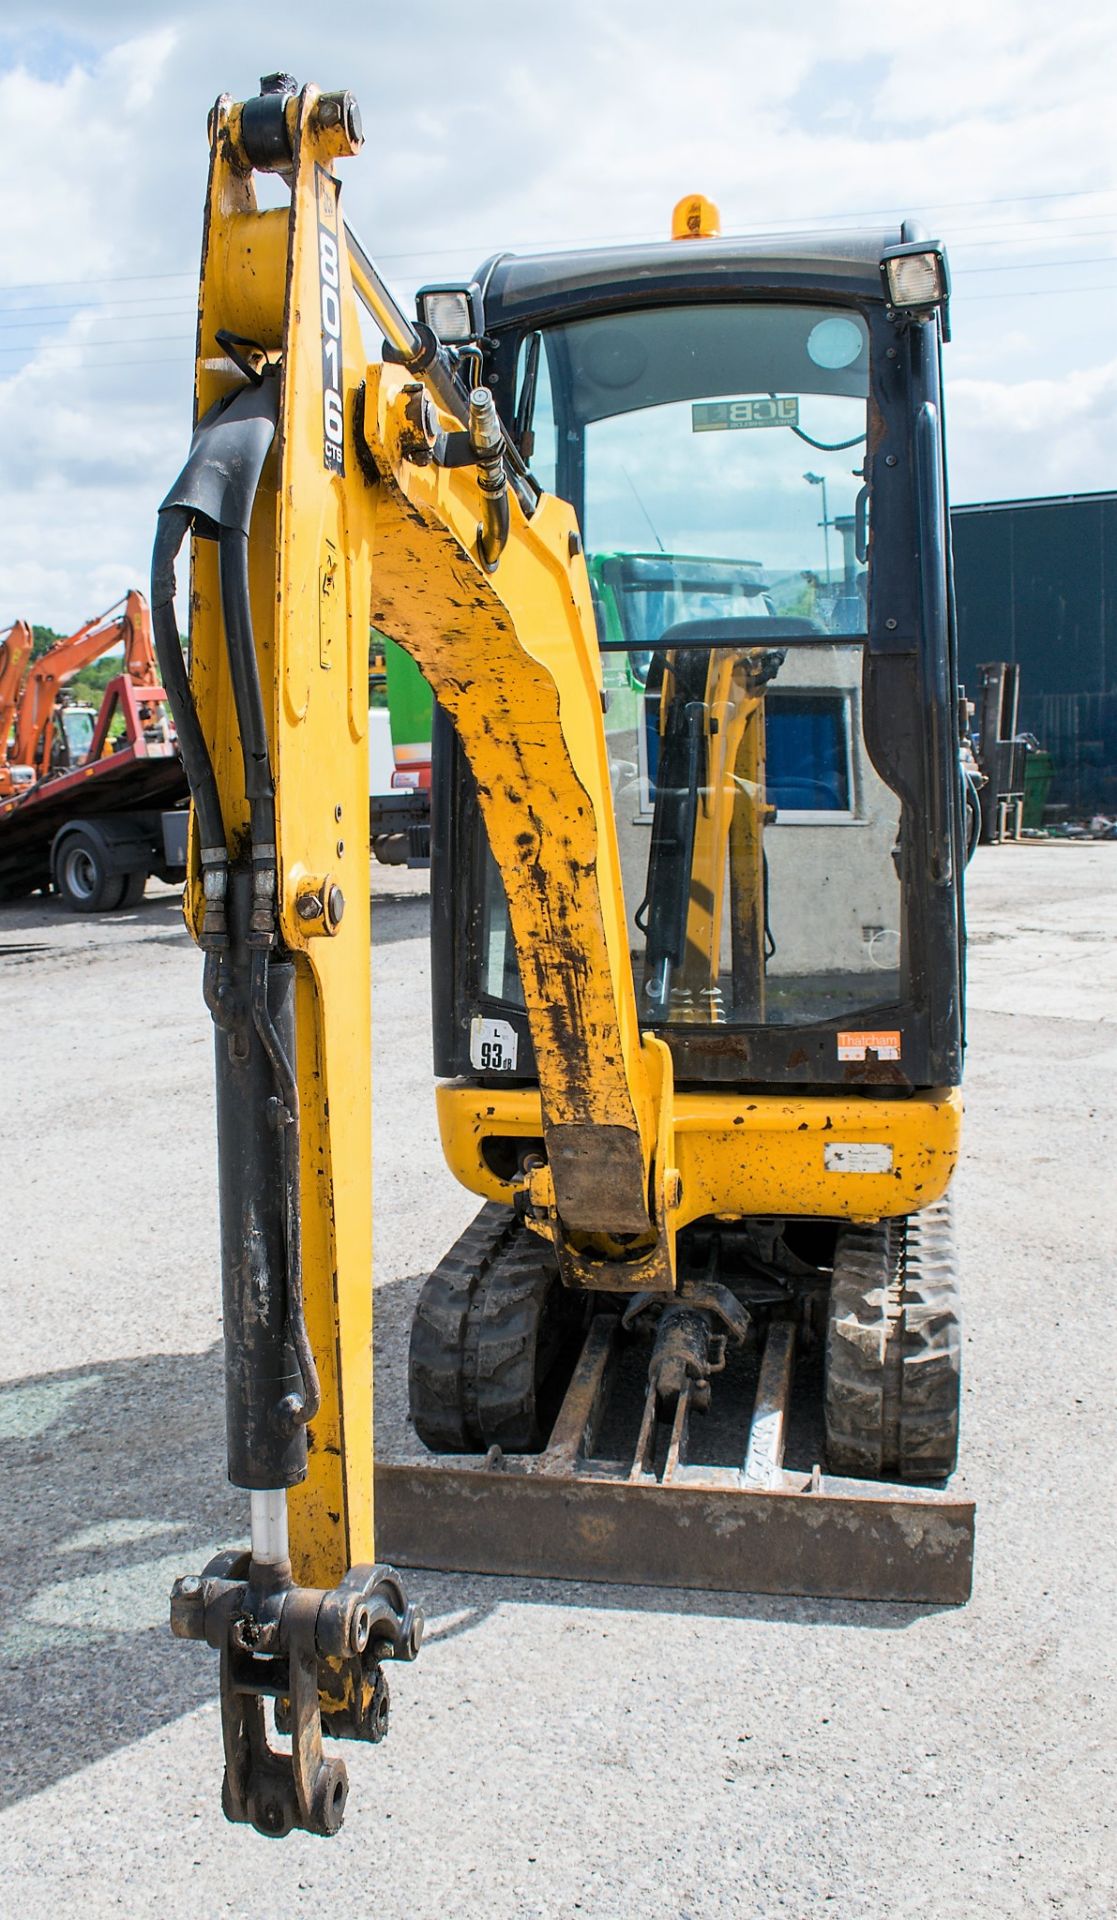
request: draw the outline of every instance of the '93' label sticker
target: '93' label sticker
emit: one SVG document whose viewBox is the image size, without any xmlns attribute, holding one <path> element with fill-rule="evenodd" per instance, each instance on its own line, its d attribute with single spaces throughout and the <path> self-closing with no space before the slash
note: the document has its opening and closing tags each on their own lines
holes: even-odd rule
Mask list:
<svg viewBox="0 0 1117 1920">
<path fill-rule="evenodd" d="M 316 166 L 316 192 L 322 348 L 323 414 L 323 461 L 328 471 L 344 476 L 344 418 L 342 398 L 342 350 L 340 264 L 339 184 L 322 166 Z"/>
<path fill-rule="evenodd" d="M 517 1063 L 518 1046 L 517 1033 L 506 1020 L 477 1016 L 472 1019 L 470 1029 L 470 1061 L 477 1071 L 493 1073 L 514 1071 Z"/>
</svg>

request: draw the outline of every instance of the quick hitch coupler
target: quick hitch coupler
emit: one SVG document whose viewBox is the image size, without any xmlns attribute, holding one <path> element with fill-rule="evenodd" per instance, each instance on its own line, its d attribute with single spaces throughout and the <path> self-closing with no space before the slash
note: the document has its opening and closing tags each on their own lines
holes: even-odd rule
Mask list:
<svg viewBox="0 0 1117 1920">
<path fill-rule="evenodd" d="M 389 1694 L 380 1663 L 385 1658 L 414 1660 L 421 1642 L 424 1616 L 406 1600 L 399 1578 L 388 1566 L 356 1567 L 332 1592 L 290 1585 L 290 1567 L 272 1590 L 255 1585 L 264 1570 L 248 1553 L 215 1557 L 201 1575 L 178 1579 L 171 1594 L 171 1627 L 177 1638 L 205 1640 L 220 1653 L 222 1729 L 226 1757 L 221 1806 L 230 1822 L 247 1822 L 269 1837 L 283 1837 L 294 1828 L 329 1837 L 342 1826 L 349 1780 L 344 1761 L 323 1752 L 322 1734 L 376 1742 L 388 1731 Z M 264 1699 L 275 1699 L 277 1728 L 291 1737 L 290 1754 L 273 1749 L 267 1737 Z M 322 1696 L 337 1703 L 323 1712 Z"/>
</svg>

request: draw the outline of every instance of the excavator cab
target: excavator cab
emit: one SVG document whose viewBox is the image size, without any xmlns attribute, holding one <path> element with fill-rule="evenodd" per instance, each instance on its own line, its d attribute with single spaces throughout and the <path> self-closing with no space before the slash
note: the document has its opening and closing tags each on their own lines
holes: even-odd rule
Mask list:
<svg viewBox="0 0 1117 1920">
<path fill-rule="evenodd" d="M 958 749 L 952 728 L 953 637 L 939 601 L 947 582 L 941 408 L 934 328 L 901 328 L 889 308 L 880 264 L 894 236 L 692 245 L 494 263 L 483 272 L 489 380 L 516 399 L 510 412 L 537 479 L 573 506 L 586 550 L 602 657 L 602 699 L 640 1021 L 667 1038 L 678 1084 L 908 1093 L 958 1083 L 962 1044 Z M 433 882 L 437 932 L 436 1067 L 440 1076 L 511 1089 L 532 1081 L 531 1042 L 498 870 L 489 859 L 468 769 L 445 724 L 439 729 Z"/>
<path fill-rule="evenodd" d="M 97 709 L 84 705 L 73 705 L 62 699 L 57 708 L 58 729 L 55 734 L 53 744 L 55 765 L 66 770 L 79 765 L 89 752 L 94 737 Z"/>
<path fill-rule="evenodd" d="M 706 1470 L 750 1475 L 750 1423 L 775 1393 L 801 1475 L 941 1482 L 957 1460 L 959 1335 L 947 1188 L 957 1152 L 963 1030 L 963 799 L 958 752 L 940 367 L 949 289 L 943 251 L 906 226 L 898 233 L 693 242 L 488 262 L 456 305 L 447 288 L 420 294 L 420 314 L 470 315 L 481 378 L 502 401 L 508 431 L 539 484 L 572 507 L 591 582 L 627 948 L 641 1029 L 666 1044 L 674 1082 L 679 1183 L 674 1293 L 627 1297 L 606 1261 L 573 1294 L 548 1250 L 516 1221 L 532 1170 L 545 1155 L 532 1036 L 502 872 L 491 853 L 471 764 L 444 712 L 436 717 L 432 830 L 434 1038 L 441 1134 L 453 1171 L 490 1204 L 421 1294 L 411 1343 L 411 1413 L 420 1438 L 439 1455 L 473 1453 L 545 1460 L 559 1410 L 603 1316 L 616 1327 L 601 1382 L 632 1373 L 628 1429 L 610 1412 L 612 1461 L 600 1452 L 601 1407 L 577 1442 L 587 1478 L 682 1489 L 705 1469 L 688 1464 L 689 1414 L 736 1398 L 737 1421 L 705 1420 Z M 483 1565 L 629 1578 L 631 1503 L 606 1561 L 549 1541 L 542 1564 L 510 1549 L 494 1502 L 491 1531 L 473 1524 L 473 1543 L 408 1539 L 393 1551 Z M 715 1552 L 695 1581 L 755 1585 L 763 1568 Z M 816 1390 L 822 1421 L 792 1420 L 795 1381 Z M 687 1555 L 661 1567 L 666 1579 L 688 1578 Z"/>
</svg>

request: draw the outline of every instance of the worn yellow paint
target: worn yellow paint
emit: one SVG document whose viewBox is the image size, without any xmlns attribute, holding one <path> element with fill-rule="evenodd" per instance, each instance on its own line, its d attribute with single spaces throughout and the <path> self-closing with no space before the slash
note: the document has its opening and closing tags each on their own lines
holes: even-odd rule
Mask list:
<svg viewBox="0 0 1117 1920">
<path fill-rule="evenodd" d="M 512 498 L 510 537 L 496 573 L 487 574 L 476 559 L 477 491 L 474 471 L 417 464 L 406 459 L 408 383 L 397 367 L 369 368 L 364 433 L 382 476 L 373 535 L 373 624 L 412 654 L 452 719 L 475 776 L 489 841 L 504 882 L 538 1067 L 558 1216 L 571 1229 L 647 1231 L 647 1183 L 658 1121 L 638 1027 L 601 702 L 599 658 L 587 575 L 572 510 L 553 496 L 544 496 L 529 522 Z M 596 1146 L 596 1174 L 586 1179 L 589 1131 Z"/>
<path fill-rule="evenodd" d="M 852 1094 L 785 1096 L 678 1090 L 673 1101 L 673 1154 L 683 1187 L 675 1228 L 711 1214 L 741 1217 L 772 1214 L 840 1218 L 894 1217 L 927 1207 L 947 1189 L 958 1156 L 963 1105 L 959 1089 L 943 1089 L 902 1099 L 865 1099 Z M 533 1139 L 540 1135 L 540 1104 L 534 1090 L 484 1090 L 448 1081 L 436 1087 L 436 1101 L 443 1151 L 458 1180 L 484 1198 L 510 1201 L 514 1192 L 513 1183 L 500 1180 L 485 1163 L 482 1150 L 486 1138 Z M 825 1169 L 826 1144 L 890 1145 L 894 1162 L 890 1173 L 836 1172 Z"/>
</svg>

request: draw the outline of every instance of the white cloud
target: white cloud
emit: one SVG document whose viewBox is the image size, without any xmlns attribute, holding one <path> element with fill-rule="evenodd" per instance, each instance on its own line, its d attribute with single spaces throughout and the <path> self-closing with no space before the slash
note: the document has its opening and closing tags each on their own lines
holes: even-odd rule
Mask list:
<svg viewBox="0 0 1117 1920">
<path fill-rule="evenodd" d="M 965 433 L 952 436 L 952 485 L 955 498 L 1016 497 L 1021 490 L 1015 483 L 1020 476 L 1041 469 L 1050 492 L 1087 491 L 1113 482 L 1113 449 L 1117 441 L 1117 362 L 1117 358 L 1100 366 L 1061 377 L 1013 382 L 985 379 L 959 379 L 950 388 L 948 430 L 957 419 L 965 422 Z M 982 491 L 993 474 L 1000 483 L 991 496 Z"/>
<path fill-rule="evenodd" d="M 723 0 L 680 11 L 676 0 L 570 0 L 562 12 L 491 0 L 482 23 L 449 0 L 431 0 L 419 34 L 367 0 L 337 0 L 325 40 L 318 16 L 289 0 L 239 13 L 213 0 L 172 0 L 155 31 L 143 0 L 8 1 L 6 42 L 26 55 L 0 72 L 0 113 L 23 166 L 0 173 L 0 263 L 6 283 L 78 281 L 7 296 L 0 334 L 0 622 L 19 612 L 63 626 L 145 577 L 156 506 L 188 443 L 193 284 L 205 182 L 205 115 L 219 89 L 244 96 L 269 67 L 355 90 L 364 113 L 366 152 L 344 169 L 349 216 L 404 293 L 424 278 L 470 269 L 491 250 L 665 234 L 674 200 L 697 188 L 719 201 L 727 229 L 884 208 L 928 208 L 954 250 L 956 345 L 947 357 L 955 499 L 1112 485 L 1112 461 L 1102 422 L 1112 423 L 1112 293 L 1080 297 L 1074 287 L 1114 280 L 1111 265 L 1006 274 L 987 270 L 1048 257 L 1114 256 L 1114 197 L 1010 204 L 1013 196 L 1108 186 L 1100 150 L 1083 132 L 1107 126 L 1115 29 L 1108 4 L 1090 0 L 1056 21 L 1041 0 L 943 0 L 937 9 L 881 8 L 878 0 L 810 0 L 766 13 Z M 1051 388 L 1045 425 L 1027 425 L 1042 388 Z"/>
</svg>

